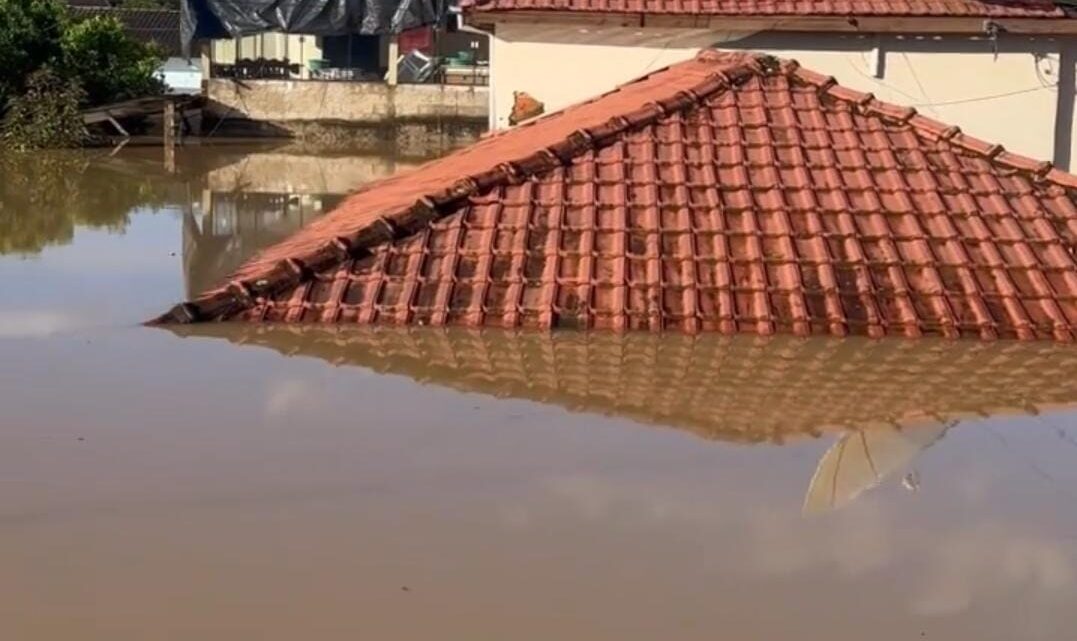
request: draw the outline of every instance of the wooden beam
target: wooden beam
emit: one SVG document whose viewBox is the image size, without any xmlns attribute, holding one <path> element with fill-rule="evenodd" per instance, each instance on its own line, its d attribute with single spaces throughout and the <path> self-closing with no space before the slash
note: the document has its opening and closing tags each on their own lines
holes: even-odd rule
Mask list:
<svg viewBox="0 0 1077 641">
<path fill-rule="evenodd" d="M 109 122 L 117 131 L 120 135 L 126 138 L 130 138 L 130 134 L 124 129 L 116 119 L 109 115 L 105 115 L 105 121 Z"/>
<path fill-rule="evenodd" d="M 168 173 L 175 173 L 176 169 L 175 156 L 176 112 L 176 104 L 171 100 L 166 100 L 164 105 L 163 132 L 164 161 L 165 169 Z"/>
</svg>

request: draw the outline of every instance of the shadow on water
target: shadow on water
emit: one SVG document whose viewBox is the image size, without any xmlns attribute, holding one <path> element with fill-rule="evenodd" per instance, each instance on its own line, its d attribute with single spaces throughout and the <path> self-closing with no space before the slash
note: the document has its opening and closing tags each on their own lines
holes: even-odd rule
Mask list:
<svg viewBox="0 0 1077 641">
<path fill-rule="evenodd" d="M 735 443 L 782 443 L 834 434 L 839 439 L 820 459 L 805 498 L 804 513 L 824 512 L 844 506 L 885 479 L 908 468 L 915 458 L 961 421 L 1008 414 L 1034 414 L 1077 404 L 1077 351 L 1050 344 L 1004 342 L 987 344 L 969 341 L 768 338 L 559 332 L 552 333 L 393 327 L 343 328 L 216 324 L 173 329 L 182 336 L 222 337 L 234 343 L 266 347 L 285 355 L 313 357 L 338 366 L 355 366 L 467 392 L 554 404 L 572 411 L 614 416 L 684 430 L 706 439 Z"/>
</svg>

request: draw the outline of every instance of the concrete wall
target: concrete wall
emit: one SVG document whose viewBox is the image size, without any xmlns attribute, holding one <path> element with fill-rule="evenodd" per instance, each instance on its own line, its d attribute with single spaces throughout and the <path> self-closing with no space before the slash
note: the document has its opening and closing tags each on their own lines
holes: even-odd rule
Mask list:
<svg viewBox="0 0 1077 641">
<path fill-rule="evenodd" d="M 952 37 L 909 37 L 826 34 L 733 34 L 694 29 L 668 29 L 546 24 L 498 23 L 492 43 L 491 128 L 507 127 L 515 91 L 524 91 L 545 104 L 547 113 L 593 96 L 646 73 L 695 55 L 700 48 L 711 46 L 760 51 L 798 60 L 805 67 L 834 76 L 845 86 L 874 93 L 881 100 L 915 107 L 923 114 L 962 127 L 966 132 L 1038 159 L 1067 159 L 1076 150 L 1072 112 L 1063 111 L 1058 136 L 1055 125 L 1061 53 L 1074 47 L 1072 42 L 1053 38 L 1003 37 L 996 45 L 984 38 Z M 1075 73 L 1070 58 L 1067 74 Z"/>
<path fill-rule="evenodd" d="M 250 80 L 212 79 L 207 82 L 208 114 L 210 121 L 257 123 L 281 135 L 352 143 L 357 147 L 412 156 L 426 156 L 434 151 L 474 141 L 485 130 L 488 120 L 488 96 L 486 87 L 426 85 L 390 85 L 378 83 L 290 80 Z"/>
</svg>

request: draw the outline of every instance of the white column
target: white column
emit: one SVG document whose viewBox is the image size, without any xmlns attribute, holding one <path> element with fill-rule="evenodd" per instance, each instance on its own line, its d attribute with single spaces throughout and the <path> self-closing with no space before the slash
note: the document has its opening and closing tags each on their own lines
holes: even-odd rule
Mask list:
<svg viewBox="0 0 1077 641">
<path fill-rule="evenodd" d="M 398 79 L 398 69 L 399 43 L 397 34 L 391 34 L 388 46 L 388 66 L 387 83 L 391 86 L 397 85 Z"/>
</svg>

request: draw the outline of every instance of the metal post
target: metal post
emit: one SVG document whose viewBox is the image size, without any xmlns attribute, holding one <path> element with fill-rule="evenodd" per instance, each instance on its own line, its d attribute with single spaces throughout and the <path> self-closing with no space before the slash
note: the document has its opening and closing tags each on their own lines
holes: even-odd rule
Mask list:
<svg viewBox="0 0 1077 641">
<path fill-rule="evenodd" d="M 1077 71 L 1077 40 L 1065 39 L 1061 45 L 1059 64 L 1058 89 L 1054 133 L 1054 146 L 1053 165 L 1065 171 L 1072 171 L 1073 132 L 1074 128 L 1075 98 L 1077 91 L 1077 80 L 1074 75 Z"/>
</svg>

